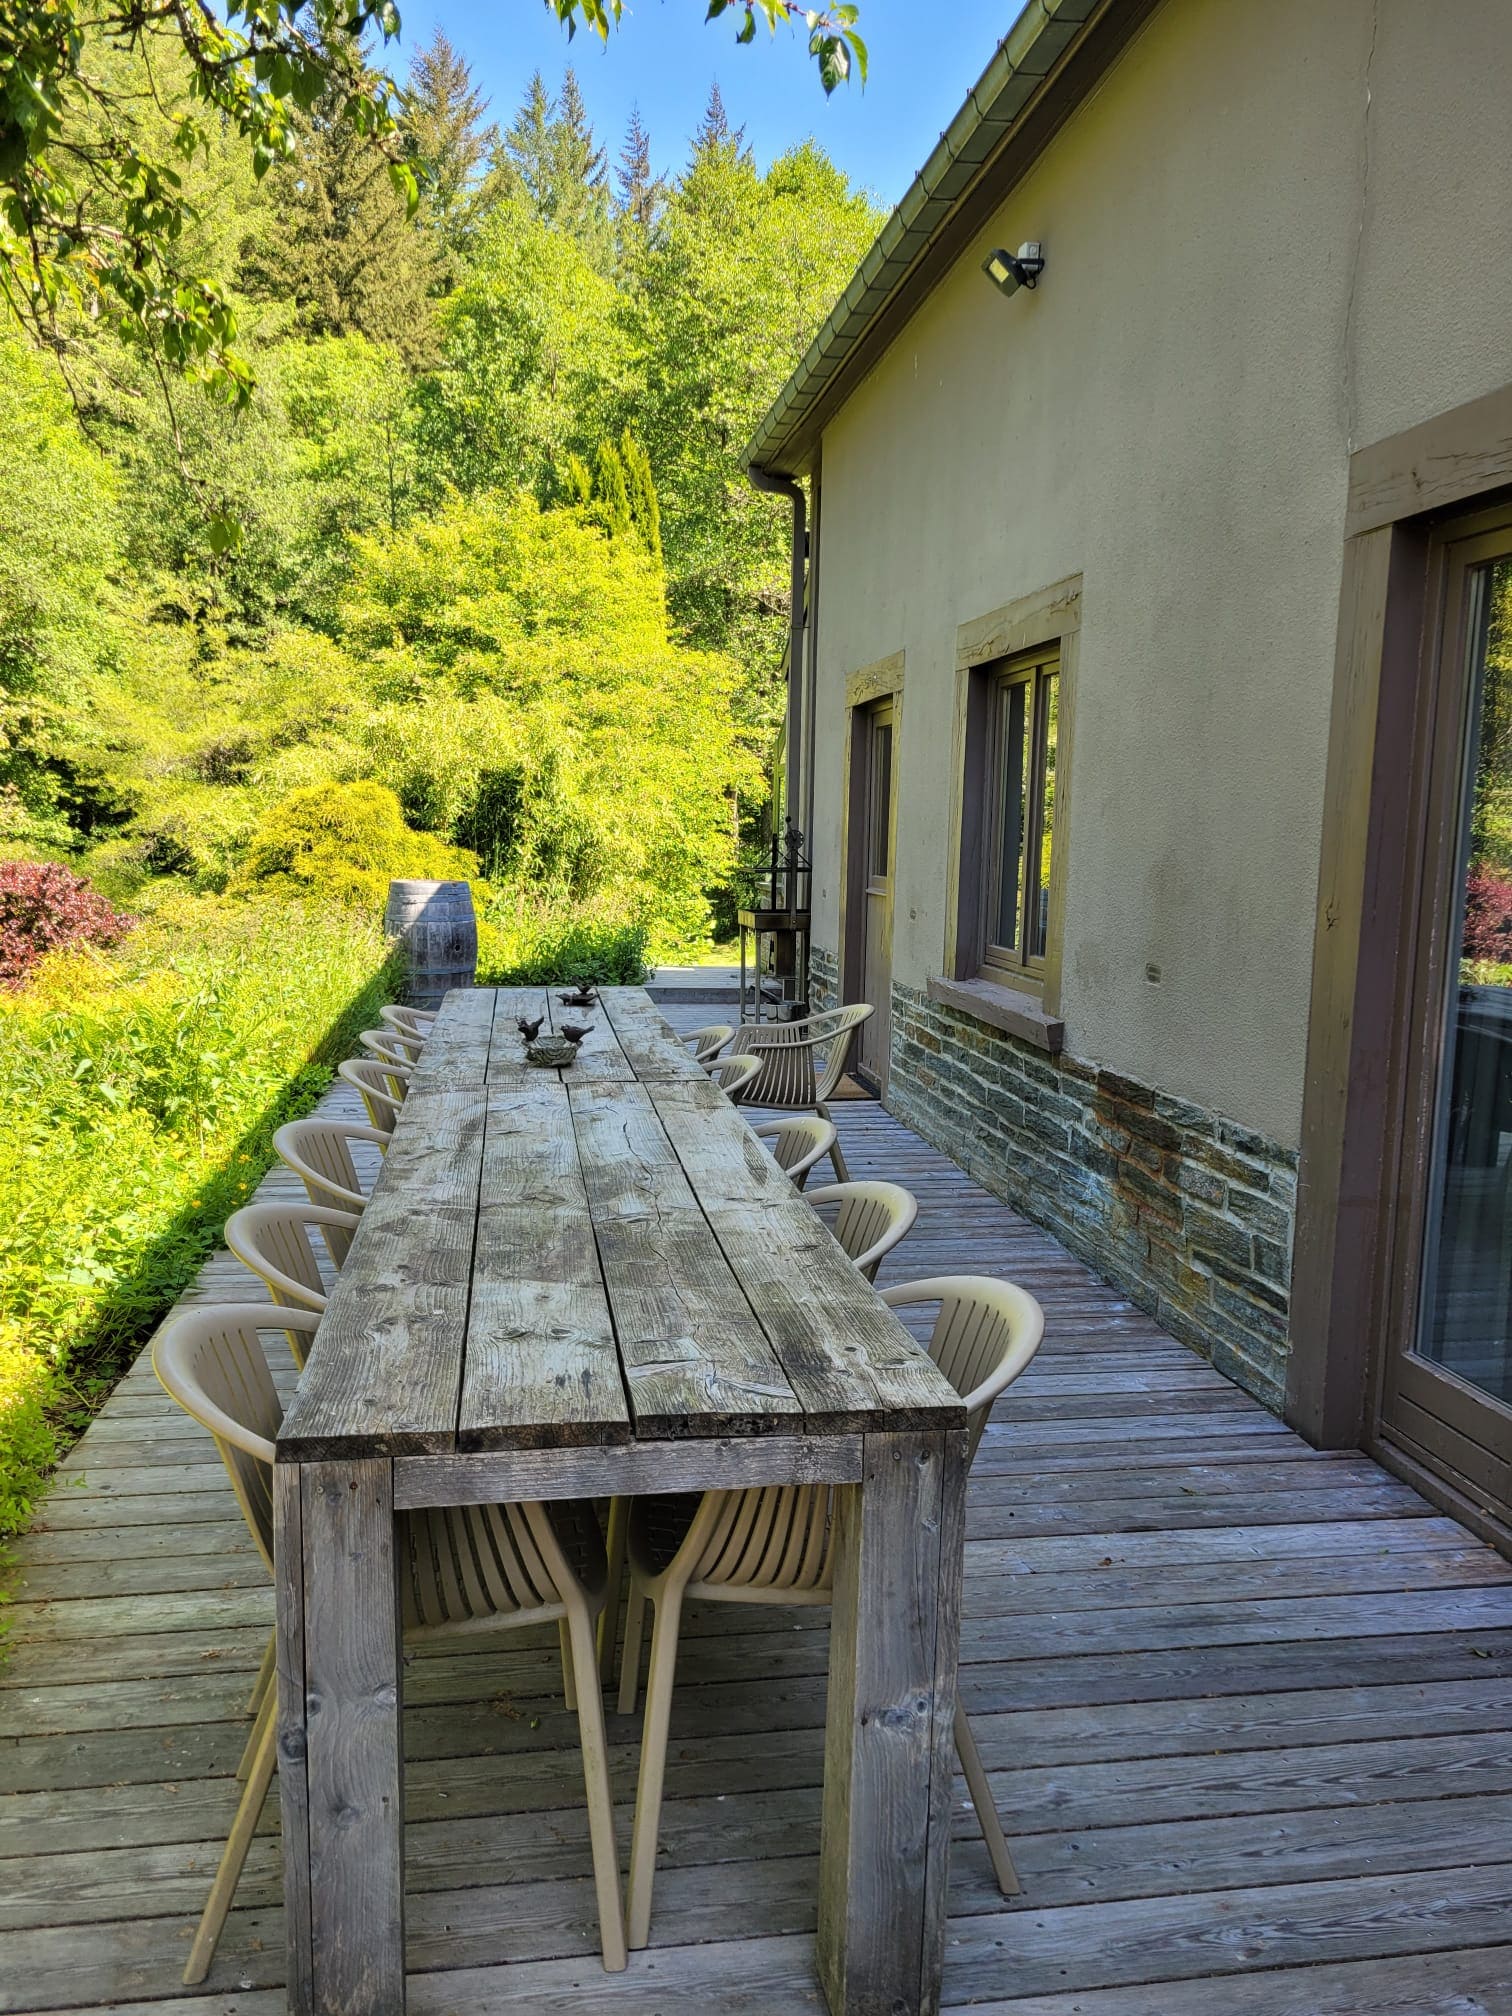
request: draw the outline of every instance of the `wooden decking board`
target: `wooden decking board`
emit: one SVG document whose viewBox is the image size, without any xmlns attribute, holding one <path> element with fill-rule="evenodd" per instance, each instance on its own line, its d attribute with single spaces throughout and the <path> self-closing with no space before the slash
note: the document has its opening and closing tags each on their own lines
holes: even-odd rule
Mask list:
<svg viewBox="0 0 1512 2016">
<path fill-rule="evenodd" d="M 1512 2016 L 1512 1745 L 1512 1570 L 1362 1457 L 1313 1453 L 1105 1284 L 874 1106 L 849 1101 L 837 1111 L 853 1173 L 910 1181 L 922 1203 L 921 1224 L 884 1266 L 883 1282 L 946 1269 L 1007 1273 L 1045 1301 L 1048 1343 L 985 1440 L 970 1492 L 962 1686 L 1026 1884 L 1020 1903 L 999 1900 L 969 1813 L 958 1807 L 945 2004 L 1010 2016 Z M 127 2016 L 274 2016 L 283 2004 L 276 1801 L 269 1802 L 209 1988 L 181 1993 L 177 1973 L 234 1801 L 245 1697 L 272 1610 L 218 1466 L 159 1392 L 144 1358 L 75 1451 L 19 1558 L 0 1718 L 0 2010 L 116 2010 Z M 613 1980 L 599 1970 L 575 1736 L 549 1631 L 417 1657 L 407 1672 L 411 2011 L 423 2016 L 819 2016 L 811 1953 L 828 1632 L 822 1615 L 691 1610 L 674 1719 L 654 1946 Z M 626 1847 L 638 1728 L 610 1715 L 612 1765 Z M 256 1294 L 225 1255 L 202 1276 L 200 1295 Z M 329 1103 L 356 1116 L 344 1086 Z"/>
</svg>

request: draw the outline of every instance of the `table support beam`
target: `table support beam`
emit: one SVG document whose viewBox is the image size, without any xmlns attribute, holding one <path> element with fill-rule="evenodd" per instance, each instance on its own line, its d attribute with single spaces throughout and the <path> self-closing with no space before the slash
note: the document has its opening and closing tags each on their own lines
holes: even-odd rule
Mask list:
<svg viewBox="0 0 1512 2016">
<path fill-rule="evenodd" d="M 278 1651 L 279 1741 L 288 1957 L 288 2004 L 293 2016 L 402 2016 L 405 2007 L 401 1717 L 402 1667 L 391 1462 L 385 1459 L 277 1465 L 275 1476 L 276 1549 L 279 1567 Z"/>
<path fill-rule="evenodd" d="M 818 1939 L 818 1970 L 833 2016 L 933 2016 L 938 2008 L 945 1933 L 964 1532 L 966 1435 L 960 1431 L 867 1434 L 862 1484 L 839 1490 L 823 1803 Z"/>
</svg>

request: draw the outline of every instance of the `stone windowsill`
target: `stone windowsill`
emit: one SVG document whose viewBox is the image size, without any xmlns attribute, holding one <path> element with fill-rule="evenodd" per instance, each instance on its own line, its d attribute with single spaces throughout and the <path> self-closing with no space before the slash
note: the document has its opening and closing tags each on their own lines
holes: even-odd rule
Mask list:
<svg viewBox="0 0 1512 2016">
<path fill-rule="evenodd" d="M 981 979 L 955 980 L 932 976 L 927 982 L 927 997 L 992 1027 L 1004 1031 L 1050 1053 L 1060 1053 L 1064 1042 L 1064 1021 L 1048 1013 L 1038 997 Z"/>
</svg>

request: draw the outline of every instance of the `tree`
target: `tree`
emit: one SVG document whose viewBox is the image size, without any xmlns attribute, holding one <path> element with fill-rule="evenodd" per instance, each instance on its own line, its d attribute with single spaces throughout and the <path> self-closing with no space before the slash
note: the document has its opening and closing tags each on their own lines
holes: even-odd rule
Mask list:
<svg viewBox="0 0 1512 2016">
<path fill-rule="evenodd" d="M 438 268 L 434 244 L 408 213 L 380 158 L 345 118 L 337 101 L 326 97 L 310 111 L 294 114 L 295 156 L 274 172 L 265 227 L 244 247 L 241 284 L 254 299 L 292 300 L 302 327 L 313 335 L 361 334 L 391 347 L 411 365 L 425 361 L 432 352 L 433 327 L 430 297 Z"/>
<path fill-rule="evenodd" d="M 474 87 L 469 66 L 438 26 L 430 43 L 411 59 L 408 101 L 404 120 L 407 142 L 422 179 L 421 216 L 436 234 L 445 252 L 440 267 L 443 292 L 455 285 L 459 261 L 465 260 L 473 245 L 487 204 L 483 189 L 485 165 L 500 142 L 497 126 L 483 123 L 488 101 Z"/>
<path fill-rule="evenodd" d="M 721 91 L 717 79 L 711 83 L 709 99 L 694 138 L 693 149 L 695 158 L 729 145 L 733 141 L 738 150 L 744 139 L 744 128 L 740 129 L 732 135 Z"/>
<path fill-rule="evenodd" d="M 626 243 L 627 237 L 636 249 L 643 248 L 650 240 L 665 200 L 665 182 L 652 171 L 649 134 L 637 104 L 632 110 L 615 177 L 617 188 L 616 214 L 621 236 L 621 264 L 627 264 Z"/>
<path fill-rule="evenodd" d="M 575 240 L 596 270 L 607 273 L 614 262 L 606 154 L 596 141 L 573 69 L 567 68 L 559 97 L 552 99 L 539 70 L 532 76 L 524 101 L 496 153 L 492 193 L 524 200 L 543 222 Z"/>
</svg>

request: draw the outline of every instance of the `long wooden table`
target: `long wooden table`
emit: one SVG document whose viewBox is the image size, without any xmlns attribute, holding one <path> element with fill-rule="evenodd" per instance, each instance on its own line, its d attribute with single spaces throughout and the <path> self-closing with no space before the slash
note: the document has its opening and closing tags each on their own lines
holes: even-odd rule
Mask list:
<svg viewBox="0 0 1512 2016">
<path fill-rule="evenodd" d="M 525 1064 L 517 1015 L 579 1020 L 545 992 L 462 990 L 446 997 L 278 1442 L 275 1487 L 281 1788 L 290 2009 L 303 2016 L 395 2016 L 404 2009 L 402 1673 L 392 1522 L 406 1508 L 814 1481 L 839 1483 L 817 1948 L 820 1978 L 834 2016 L 908 2016 L 937 2009 L 945 1923 L 966 1457 L 962 1404 L 637 988 L 606 990 L 576 1064 L 560 1074 Z"/>
</svg>

